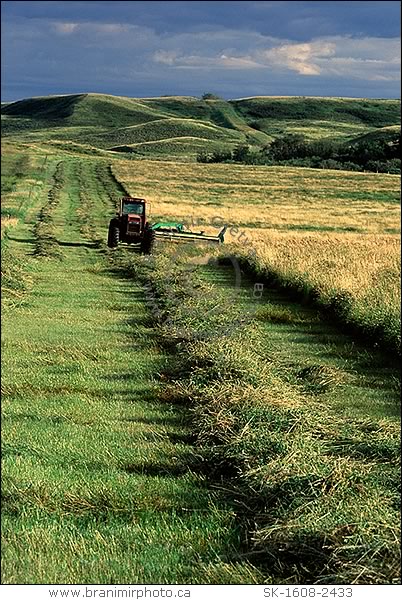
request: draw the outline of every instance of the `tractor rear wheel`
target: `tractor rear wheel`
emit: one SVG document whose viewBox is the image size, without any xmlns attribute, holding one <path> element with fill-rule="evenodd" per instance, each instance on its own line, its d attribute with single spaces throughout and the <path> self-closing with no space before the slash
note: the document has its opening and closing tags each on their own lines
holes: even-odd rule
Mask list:
<svg viewBox="0 0 402 600">
<path fill-rule="evenodd" d="M 113 248 L 118 246 L 120 239 L 120 232 L 119 227 L 115 220 L 111 220 L 109 225 L 108 236 L 108 247 Z"/>
<path fill-rule="evenodd" d="M 144 254 L 151 254 L 154 245 L 155 239 L 155 232 L 153 229 L 147 228 L 144 232 L 144 236 L 142 241 L 141 244 L 141 253 Z"/>
</svg>

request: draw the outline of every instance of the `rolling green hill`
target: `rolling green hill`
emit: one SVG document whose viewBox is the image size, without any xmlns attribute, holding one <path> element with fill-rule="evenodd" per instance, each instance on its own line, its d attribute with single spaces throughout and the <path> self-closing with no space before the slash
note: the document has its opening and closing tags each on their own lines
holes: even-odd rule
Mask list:
<svg viewBox="0 0 402 600">
<path fill-rule="evenodd" d="M 350 142 L 353 143 L 357 143 L 365 141 L 368 142 L 385 142 L 389 144 L 395 143 L 397 139 L 401 133 L 401 127 L 397 125 L 389 126 L 378 129 L 357 137 Z"/>
<path fill-rule="evenodd" d="M 322 137 L 343 139 L 367 133 L 370 129 L 400 124 L 400 100 L 394 100 L 300 97 L 257 97 L 231 101 L 236 110 L 250 126 L 259 130 L 270 136 L 275 137 L 284 133 L 302 133 L 310 138 L 318 138 Z"/>
<path fill-rule="evenodd" d="M 122 127 L 149 121 L 163 117 L 157 111 L 150 109 L 135 99 L 96 94 L 81 94 L 79 95 L 39 97 L 23 100 L 10 104 L 2 110 L 2 114 L 32 119 L 36 121 L 44 121 L 54 126 L 70 125 L 83 126 L 92 125 L 98 127 Z"/>
<path fill-rule="evenodd" d="M 164 118 L 150 122 L 123 128 L 116 128 L 107 132 L 88 138 L 93 145 L 101 147 L 108 147 L 125 144 L 134 144 L 142 142 L 151 142 L 173 138 L 190 137 L 218 141 L 245 142 L 245 136 L 239 131 L 225 128 L 214 125 L 207 121 L 200 121 L 182 118 Z"/>
<path fill-rule="evenodd" d="M 2 109 L 2 113 L 11 116 L 21 117 L 41 120 L 41 119 L 52 122 L 59 122 L 65 120 L 73 114 L 77 103 L 86 95 L 67 95 L 65 96 L 58 96 L 38 97 L 21 100 L 9 104 Z"/>
<path fill-rule="evenodd" d="M 243 115 L 247 122 L 254 122 L 258 125 L 261 119 L 284 120 L 325 120 L 365 124 L 366 126 L 379 127 L 400 123 L 400 100 L 337 98 L 299 97 L 254 97 L 256 98 L 243 99 L 231 101 L 237 111 Z"/>
<path fill-rule="evenodd" d="M 230 151 L 234 145 L 227 142 L 217 141 L 205 138 L 190 136 L 162 139 L 155 141 L 151 141 L 134 144 L 113 147 L 111 151 L 133 153 L 153 157 L 162 156 L 167 159 L 169 156 L 186 155 L 190 155 L 196 152 L 206 152 L 211 153 L 217 151 Z"/>
<path fill-rule="evenodd" d="M 226 101 L 222 99 L 203 100 L 188 96 L 172 96 L 140 99 L 99 94 L 76 94 L 31 98 L 2 105 L 2 126 L 3 136 L 20 136 L 32 140 L 66 140 L 96 148 L 150 154 L 170 153 L 192 157 L 200 150 L 229 149 L 240 143 L 246 143 L 253 146 L 263 146 L 276 137 L 288 133 L 302 133 L 311 139 L 328 138 L 347 141 L 368 135 L 386 135 L 400 123 L 400 101 L 337 98 L 279 97 L 258 97 Z"/>
</svg>

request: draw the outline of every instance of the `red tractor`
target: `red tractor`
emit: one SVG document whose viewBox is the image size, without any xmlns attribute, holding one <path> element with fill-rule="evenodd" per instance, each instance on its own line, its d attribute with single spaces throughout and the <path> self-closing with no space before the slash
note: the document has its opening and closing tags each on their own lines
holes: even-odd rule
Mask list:
<svg viewBox="0 0 402 600">
<path fill-rule="evenodd" d="M 128 197 L 124 197 L 120 199 L 119 210 L 115 217 L 110 221 L 108 233 L 108 246 L 112 248 L 117 247 L 120 242 L 131 244 L 140 244 L 140 251 L 144 254 L 150 254 L 152 250 L 155 238 L 155 232 L 151 227 L 150 223 L 146 220 L 146 202 L 144 199 Z"/>
</svg>

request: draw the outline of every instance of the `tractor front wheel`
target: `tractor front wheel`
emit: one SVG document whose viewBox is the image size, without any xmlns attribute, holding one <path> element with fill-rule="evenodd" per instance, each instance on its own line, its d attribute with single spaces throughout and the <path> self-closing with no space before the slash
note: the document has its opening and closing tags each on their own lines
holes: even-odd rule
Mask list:
<svg viewBox="0 0 402 600">
<path fill-rule="evenodd" d="M 144 233 L 144 235 L 143 239 L 141 243 L 141 253 L 144 254 L 151 254 L 154 245 L 155 239 L 155 232 L 153 229 L 147 228 Z"/>
<path fill-rule="evenodd" d="M 120 232 L 118 224 L 113 220 L 111 220 L 109 225 L 108 236 L 108 247 L 113 248 L 117 247 L 119 243 L 120 237 Z"/>
</svg>

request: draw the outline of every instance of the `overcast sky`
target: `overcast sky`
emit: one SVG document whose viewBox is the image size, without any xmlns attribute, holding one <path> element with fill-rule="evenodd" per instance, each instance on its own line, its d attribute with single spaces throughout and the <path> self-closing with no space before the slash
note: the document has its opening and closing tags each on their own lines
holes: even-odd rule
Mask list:
<svg viewBox="0 0 402 600">
<path fill-rule="evenodd" d="M 400 1 L 145 1 L 4 1 L 2 5 L 2 100 L 7 101 L 41 95 L 95 92 L 136 97 L 167 95 L 200 95 L 210 91 L 226 98 L 237 98 L 258 95 L 295 95 L 400 98 Z"/>
</svg>

